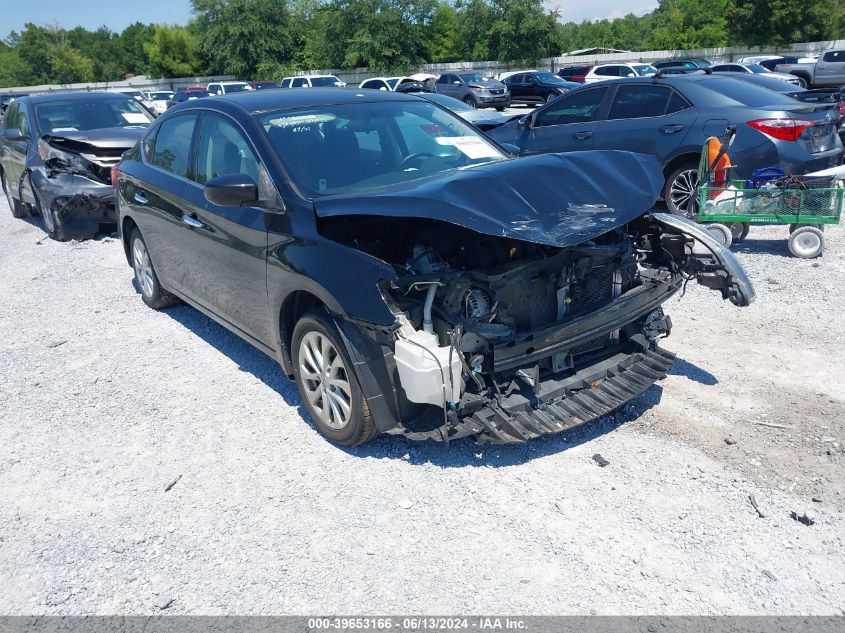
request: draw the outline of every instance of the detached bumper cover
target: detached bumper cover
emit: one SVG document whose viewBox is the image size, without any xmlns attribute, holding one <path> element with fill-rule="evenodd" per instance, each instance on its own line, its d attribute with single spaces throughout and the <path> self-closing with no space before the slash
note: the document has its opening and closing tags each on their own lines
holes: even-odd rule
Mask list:
<svg viewBox="0 0 845 633">
<path fill-rule="evenodd" d="M 406 437 L 416 440 L 450 441 L 470 437 L 478 443 L 506 444 L 523 442 L 545 434 L 558 433 L 592 421 L 612 411 L 640 395 L 657 381 L 665 378 L 675 359 L 674 354 L 658 348 L 653 351 L 617 355 L 584 369 L 569 377 L 558 380 L 551 378 L 541 383 L 536 395 L 513 394 L 487 406 L 469 416 L 462 418 L 454 425 L 425 432 L 405 432 Z"/>
<path fill-rule="evenodd" d="M 110 186 L 78 174 L 53 172 L 48 175 L 41 169 L 34 169 L 31 174 L 34 193 L 43 211 L 51 208 L 64 225 L 66 236 L 78 239 L 94 235 L 100 224 L 116 223 L 117 219 L 116 213 L 114 189 Z"/>
</svg>

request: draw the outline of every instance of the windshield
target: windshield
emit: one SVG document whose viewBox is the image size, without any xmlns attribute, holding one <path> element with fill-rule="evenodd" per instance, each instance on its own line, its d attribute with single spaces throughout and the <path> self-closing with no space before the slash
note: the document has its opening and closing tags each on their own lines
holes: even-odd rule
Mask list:
<svg viewBox="0 0 845 633">
<path fill-rule="evenodd" d="M 752 72 L 756 74 L 768 73 L 770 71 L 764 67 L 758 64 L 746 64 L 745 67 Z"/>
<path fill-rule="evenodd" d="M 657 72 L 657 69 L 650 65 L 634 65 L 633 68 L 639 76 L 644 76 L 648 74 L 653 74 Z"/>
<path fill-rule="evenodd" d="M 114 98 L 96 98 L 58 100 L 37 104 L 34 109 L 38 126 L 42 134 L 54 132 L 81 131 L 118 127 L 147 127 L 153 120 L 153 116 L 132 98 L 119 96 Z"/>
<path fill-rule="evenodd" d="M 339 85 L 340 81 L 334 77 L 311 77 L 311 83 L 313 87 L 331 87 Z"/>
<path fill-rule="evenodd" d="M 153 92 L 150 97 L 154 100 L 167 100 L 172 99 L 176 94 L 172 92 Z"/>
<path fill-rule="evenodd" d="M 504 159 L 505 155 L 478 131 L 457 117 L 429 103 L 419 101 L 340 104 L 298 110 L 259 114 L 255 117 L 266 132 L 272 146 L 294 181 L 310 196 L 325 195 L 372 189 L 414 180 L 430 175 Z"/>
<path fill-rule="evenodd" d="M 226 94 L 243 92 L 248 91 L 252 89 L 247 83 L 240 83 L 236 84 L 223 84 L 223 89 Z"/>
<path fill-rule="evenodd" d="M 549 72 L 538 72 L 533 74 L 540 82 L 548 84 L 558 84 L 565 85 L 567 82 L 556 75 Z"/>
<path fill-rule="evenodd" d="M 472 82 L 483 82 L 484 79 L 481 73 L 462 73 L 458 75 L 467 83 Z"/>
<path fill-rule="evenodd" d="M 476 109 L 457 99 L 445 95 L 434 93 L 421 93 L 419 96 L 446 108 L 454 112 L 462 112 L 473 111 Z"/>
</svg>

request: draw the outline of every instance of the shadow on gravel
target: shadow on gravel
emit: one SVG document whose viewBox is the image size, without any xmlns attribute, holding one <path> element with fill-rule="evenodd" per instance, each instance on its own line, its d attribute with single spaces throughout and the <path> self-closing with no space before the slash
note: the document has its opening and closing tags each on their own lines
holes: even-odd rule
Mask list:
<svg viewBox="0 0 845 633">
<path fill-rule="evenodd" d="M 640 396 L 614 412 L 594 421 L 564 432 L 543 436 L 522 444 L 502 445 L 477 445 L 467 439 L 448 444 L 440 442 L 413 442 L 397 436 L 382 436 L 364 446 L 340 449 L 352 456 L 364 458 L 403 459 L 414 465 L 430 464 L 446 468 L 465 467 L 484 467 L 499 468 L 523 464 L 535 459 L 559 453 L 586 443 L 612 432 L 622 425 L 638 418 L 646 411 L 660 403 L 663 388 L 656 384 Z"/>
<path fill-rule="evenodd" d="M 297 407 L 301 416 L 307 420 L 307 413 L 302 405 L 294 383 L 288 379 L 277 362 L 249 344 L 191 306 L 180 304 L 167 309 L 162 312 L 178 322 L 236 363 L 240 370 L 251 374 L 279 394 L 289 405 Z M 136 292 L 140 292 L 134 277 L 132 283 Z"/>
<path fill-rule="evenodd" d="M 401 436 L 383 435 L 362 447 L 338 448 L 354 458 L 405 459 L 412 464 L 431 464 L 447 468 L 472 466 L 497 468 L 520 464 L 581 445 L 613 431 L 623 424 L 634 420 L 659 403 L 662 397 L 662 387 L 656 384 L 639 397 L 612 413 L 592 422 L 561 433 L 544 436 L 523 444 L 507 445 L 477 445 L 467 439 L 448 444 L 440 442 L 413 442 Z M 275 360 L 270 358 L 192 307 L 182 304 L 168 309 L 163 312 L 235 362 L 242 371 L 250 373 L 280 395 L 287 404 L 296 407 L 304 423 L 314 428 L 293 382 L 286 377 Z M 692 365 L 687 364 L 693 371 L 709 375 Z M 136 293 L 138 288 L 133 278 Z"/>
<path fill-rule="evenodd" d="M 719 383 L 718 379 L 712 374 L 694 364 L 680 358 L 676 358 L 672 368 L 669 372 L 669 375 L 683 376 L 694 382 L 709 386 L 715 385 Z"/>
<path fill-rule="evenodd" d="M 788 231 L 784 228 L 784 235 L 783 239 L 747 239 L 731 246 L 731 250 L 736 253 L 751 254 L 765 254 L 793 258 L 788 248 Z"/>
</svg>

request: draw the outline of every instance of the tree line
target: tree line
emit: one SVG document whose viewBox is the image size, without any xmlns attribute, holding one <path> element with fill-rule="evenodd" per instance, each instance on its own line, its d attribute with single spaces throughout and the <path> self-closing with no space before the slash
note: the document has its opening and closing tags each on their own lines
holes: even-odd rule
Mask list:
<svg viewBox="0 0 845 633">
<path fill-rule="evenodd" d="M 845 1 L 825 0 L 660 0 L 657 8 L 647 15 L 580 22 L 565 22 L 566 16 L 546 9 L 541 0 L 192 0 L 193 18 L 186 26 L 134 23 L 118 34 L 105 27 L 92 31 L 79 27 L 71 29 L 27 23 L 22 31 L 10 33 L 0 44 L 0 87 L 41 84 L 123 80 L 127 74 L 167 77 L 228 74 L 245 78 L 276 79 L 295 69 L 365 67 L 382 72 L 405 72 L 423 63 L 496 60 L 526 65 L 573 50 L 598 46 L 631 50 L 689 49 L 727 46 L 782 47 L 790 43 L 845 38 Z"/>
</svg>

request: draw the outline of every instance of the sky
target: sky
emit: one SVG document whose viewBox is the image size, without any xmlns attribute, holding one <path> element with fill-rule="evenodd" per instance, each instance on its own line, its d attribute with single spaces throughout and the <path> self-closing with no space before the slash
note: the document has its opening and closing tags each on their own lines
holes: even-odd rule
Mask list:
<svg viewBox="0 0 845 633">
<path fill-rule="evenodd" d="M 119 33 L 127 26 L 137 21 L 152 23 L 185 24 L 191 17 L 190 0 L 0 0 L 0 38 L 13 30 L 20 31 L 28 21 L 41 25 L 56 25 L 69 29 L 79 25 L 92 30 L 104 25 Z M 545 0 L 546 7 L 559 9 L 565 21 L 577 21 L 619 17 L 632 12 L 639 15 L 649 12 L 657 6 L 655 0 Z"/>
</svg>

